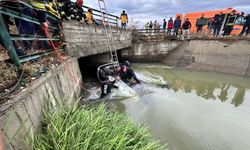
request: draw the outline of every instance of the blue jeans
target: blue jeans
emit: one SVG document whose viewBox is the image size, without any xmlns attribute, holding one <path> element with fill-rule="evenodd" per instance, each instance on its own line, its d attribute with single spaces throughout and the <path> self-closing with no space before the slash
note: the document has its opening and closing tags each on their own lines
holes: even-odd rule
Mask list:
<svg viewBox="0 0 250 150">
<path fill-rule="evenodd" d="M 125 31 L 126 29 L 126 23 L 122 23 L 121 26 L 122 30 Z"/>
</svg>

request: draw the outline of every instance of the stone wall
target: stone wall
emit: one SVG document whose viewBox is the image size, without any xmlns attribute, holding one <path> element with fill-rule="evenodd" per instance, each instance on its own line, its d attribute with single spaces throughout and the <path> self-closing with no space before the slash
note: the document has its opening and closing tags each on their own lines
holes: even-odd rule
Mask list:
<svg viewBox="0 0 250 150">
<path fill-rule="evenodd" d="M 71 59 L 66 62 L 67 66 L 71 69 L 75 76 L 79 78 L 79 83 L 73 82 L 68 73 L 62 65 L 50 71 L 45 75 L 36 80 L 30 87 L 21 91 L 17 94 L 10 98 L 9 102 L 0 108 L 2 112 L 6 108 L 11 107 L 4 115 L 0 117 L 0 127 L 4 136 L 5 150 L 13 149 L 17 150 L 22 149 L 24 150 L 29 149 L 27 145 L 24 144 L 24 140 L 27 136 L 31 128 L 34 131 L 38 131 L 39 129 L 42 117 L 42 110 L 47 99 L 49 96 L 52 100 L 55 100 L 55 96 L 59 100 L 66 100 L 69 105 L 72 103 L 73 98 L 77 98 L 80 96 L 81 90 L 80 86 L 82 82 L 81 75 L 79 68 L 77 59 Z"/>
<path fill-rule="evenodd" d="M 77 58 L 104 53 L 109 52 L 109 48 L 107 40 L 106 33 L 103 26 L 88 25 L 84 23 L 82 23 L 75 21 L 68 21 L 70 22 L 65 21 L 64 23 L 63 21 L 63 31 L 67 45 L 67 48 L 70 55 Z M 128 30 L 126 32 L 122 32 L 116 28 L 112 28 L 113 34 L 113 38 L 115 42 L 115 45 L 117 50 L 122 49 L 129 47 L 131 47 L 132 37 L 132 31 Z"/>
<path fill-rule="evenodd" d="M 168 65 L 176 67 L 184 67 L 188 69 L 211 71 L 226 73 L 233 74 L 237 75 L 250 76 L 250 68 L 249 64 L 250 62 L 250 40 L 192 40 L 189 42 L 184 42 L 181 46 L 170 53 L 164 58 L 163 62 Z"/>
<path fill-rule="evenodd" d="M 171 51 L 175 49 L 181 45 L 181 42 L 175 41 L 166 40 L 164 41 L 155 41 L 141 42 L 137 42 L 132 44 L 132 48 L 128 50 L 122 51 L 122 57 L 125 59 L 132 60 L 130 61 L 137 62 L 159 62 Z"/>
</svg>

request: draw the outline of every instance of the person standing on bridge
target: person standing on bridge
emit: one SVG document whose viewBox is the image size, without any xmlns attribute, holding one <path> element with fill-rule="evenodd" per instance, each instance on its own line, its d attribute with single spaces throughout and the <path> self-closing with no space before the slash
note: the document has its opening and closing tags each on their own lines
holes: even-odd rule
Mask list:
<svg viewBox="0 0 250 150">
<path fill-rule="evenodd" d="M 178 34 L 181 27 L 181 20 L 179 15 L 175 20 L 174 23 L 174 36 L 177 37 L 178 37 Z"/>
<path fill-rule="evenodd" d="M 128 22 L 128 17 L 124 9 L 120 17 L 121 23 L 121 25 L 122 31 L 126 31 L 126 27 Z"/>
<path fill-rule="evenodd" d="M 171 34 L 173 27 L 173 20 L 171 16 L 169 20 L 168 19 L 168 24 L 167 35 L 171 35 Z"/>
<path fill-rule="evenodd" d="M 87 13 L 85 13 L 85 21 L 87 24 L 91 24 L 95 23 L 95 21 L 93 17 L 93 12 L 91 8 L 89 8 Z"/>
<path fill-rule="evenodd" d="M 223 36 L 229 36 L 230 35 L 232 31 L 236 20 L 238 16 L 239 15 L 237 15 L 235 10 L 233 10 L 228 16 L 226 23 L 226 25 L 224 31 Z"/>
<path fill-rule="evenodd" d="M 186 19 L 182 26 L 183 30 L 182 37 L 182 41 L 184 40 L 186 33 L 187 35 L 187 39 L 190 40 L 190 29 L 192 25 L 191 24 L 188 17 L 187 19 L 186 17 Z"/>
<path fill-rule="evenodd" d="M 221 28 L 224 20 L 224 16 L 222 11 L 220 14 L 221 15 L 215 15 L 214 21 L 213 24 L 214 24 L 213 28 L 214 30 L 213 31 L 213 35 L 216 37 L 218 37 L 220 33 Z"/>
<path fill-rule="evenodd" d="M 203 28 L 206 24 L 206 19 L 204 18 L 204 14 L 202 14 L 201 18 L 197 19 L 196 23 L 197 33 L 201 33 L 203 30 Z"/>
<path fill-rule="evenodd" d="M 164 31 L 164 35 L 165 33 L 167 24 L 166 19 L 163 19 L 163 27 L 162 27 Z"/>
<path fill-rule="evenodd" d="M 249 14 L 245 17 L 245 21 L 246 20 L 242 30 L 240 34 L 240 36 L 244 34 L 244 33 L 246 29 L 246 37 L 249 33 L 250 29 L 250 14 Z"/>
</svg>

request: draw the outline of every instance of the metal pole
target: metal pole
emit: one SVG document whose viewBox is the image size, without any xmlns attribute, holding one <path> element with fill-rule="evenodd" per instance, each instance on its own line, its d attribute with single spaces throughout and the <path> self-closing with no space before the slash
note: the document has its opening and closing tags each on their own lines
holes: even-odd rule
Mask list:
<svg viewBox="0 0 250 150">
<path fill-rule="evenodd" d="M 14 46 L 12 42 L 9 34 L 3 19 L 2 14 L 0 14 L 0 38 L 4 47 L 7 49 L 9 56 L 14 62 L 17 66 L 18 68 L 21 64 L 20 62 Z"/>
</svg>

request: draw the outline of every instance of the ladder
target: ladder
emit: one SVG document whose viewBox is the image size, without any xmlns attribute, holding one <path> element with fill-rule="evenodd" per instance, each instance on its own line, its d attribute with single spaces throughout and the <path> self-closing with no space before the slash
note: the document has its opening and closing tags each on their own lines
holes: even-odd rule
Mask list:
<svg viewBox="0 0 250 150">
<path fill-rule="evenodd" d="M 114 67 L 115 67 L 119 66 L 119 62 L 116 49 L 115 43 L 113 38 L 113 34 L 110 24 L 108 15 L 106 7 L 105 0 L 98 0 L 98 2 L 101 14 L 102 14 L 102 18 L 103 24 L 106 34 L 108 44 L 110 52 L 111 58 L 111 62 L 113 63 Z M 106 25 L 107 24 L 109 25 Z"/>
</svg>

